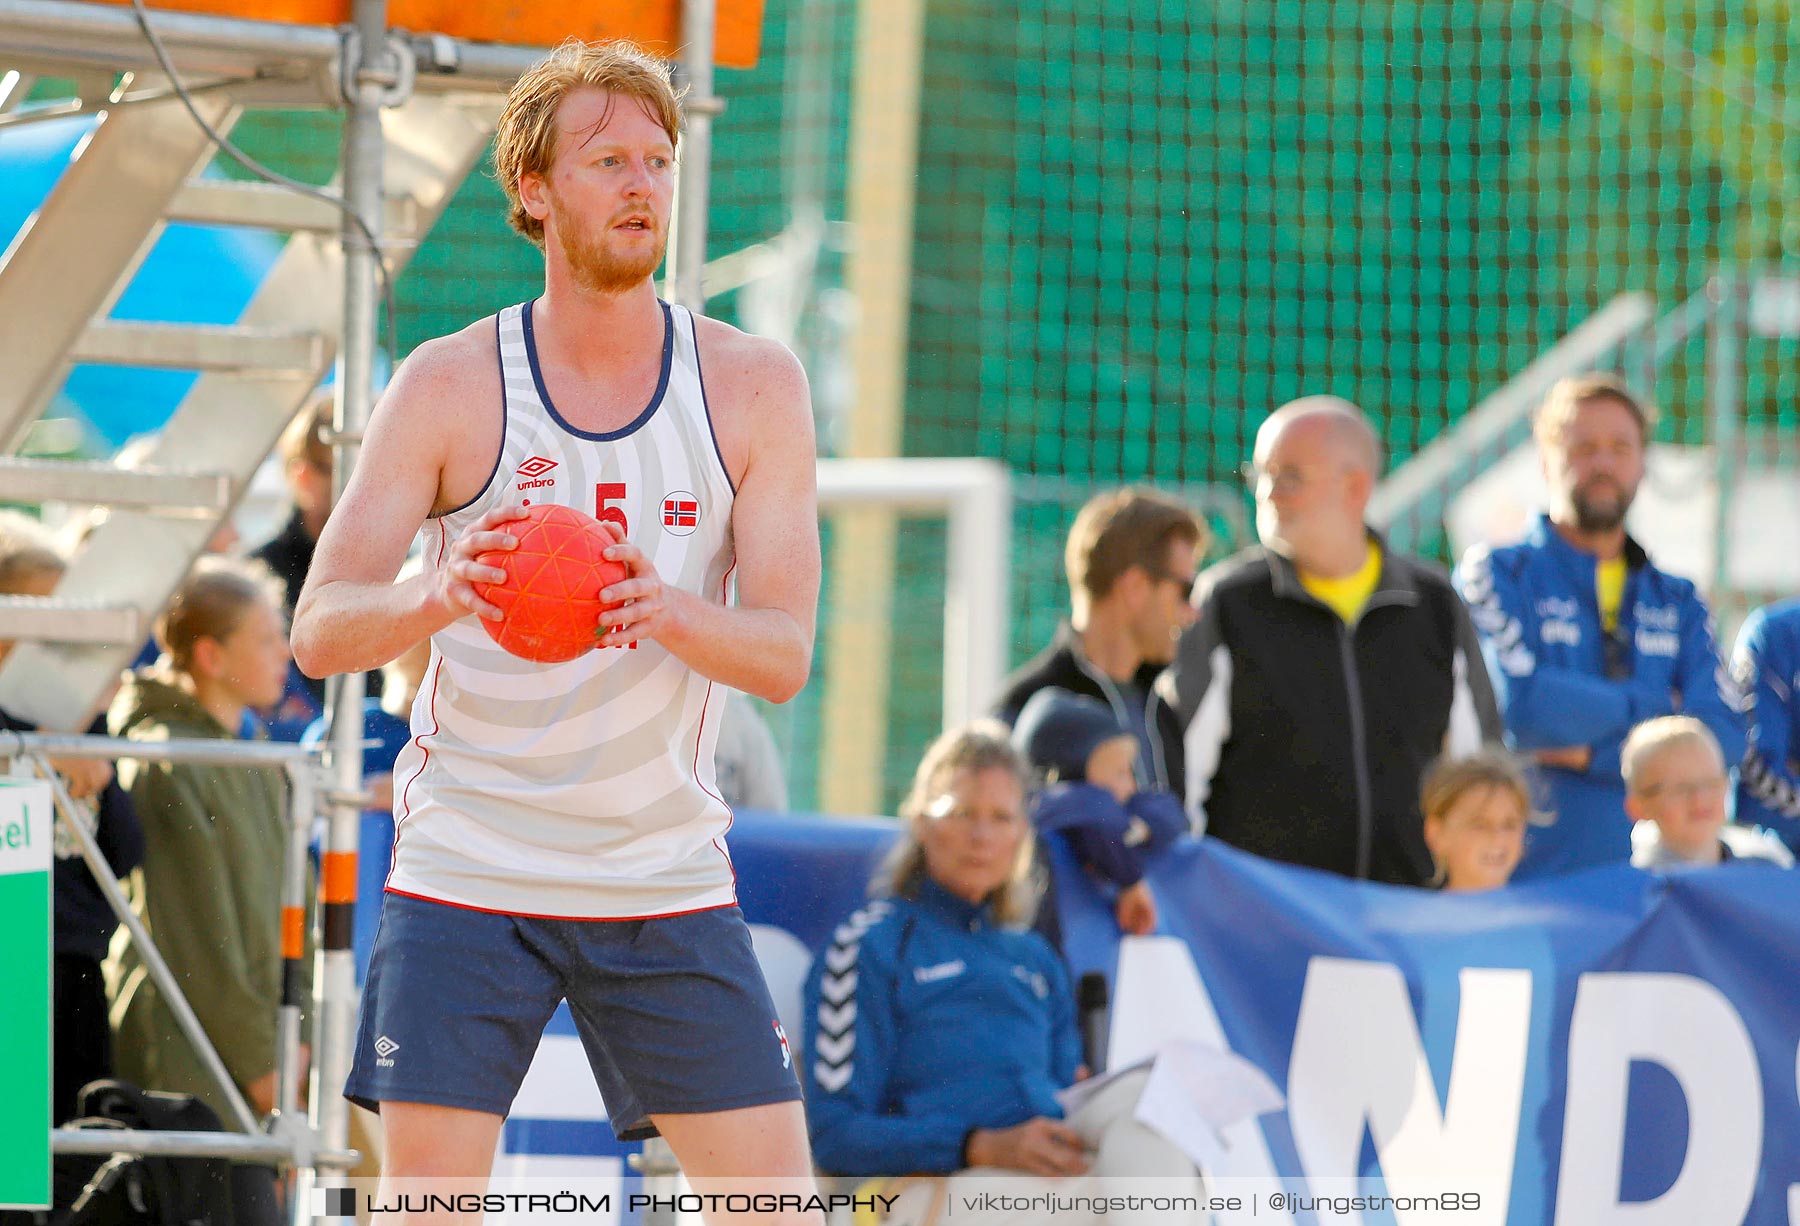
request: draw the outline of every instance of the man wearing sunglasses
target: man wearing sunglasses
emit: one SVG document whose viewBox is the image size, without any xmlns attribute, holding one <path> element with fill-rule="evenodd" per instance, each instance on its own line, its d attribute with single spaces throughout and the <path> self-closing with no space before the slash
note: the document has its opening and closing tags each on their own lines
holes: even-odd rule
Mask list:
<svg viewBox="0 0 1800 1226">
<path fill-rule="evenodd" d="M 1533 423 L 1550 503 L 1518 546 L 1472 549 L 1458 569 L 1457 582 L 1481 635 L 1511 742 L 1535 758 L 1547 782 L 1555 823 L 1533 831 L 1515 881 L 1629 860 L 1632 835 L 1620 756 L 1627 733 L 1645 720 L 1678 713 L 1698 718 L 1718 740 L 1727 763 L 1739 761 L 1744 745 L 1740 698 L 1720 660 L 1707 609 L 1692 583 L 1657 569 L 1624 525 L 1644 472 L 1651 413 L 1614 376 L 1595 373 L 1562 380 L 1551 388 Z"/>
<path fill-rule="evenodd" d="M 1137 763 L 1139 786 L 1183 793 L 1181 733 L 1173 712 L 1153 690 L 1155 679 L 1174 653 L 1177 634 L 1194 619 L 1188 598 L 1208 533 L 1193 511 L 1170 496 L 1146 488 L 1126 487 L 1094 495 L 1078 513 L 1067 540 L 1065 560 L 1071 596 L 1071 614 L 1050 645 L 1009 677 L 995 713 L 1010 726 L 1037 691 L 1053 686 L 1105 702 L 1121 726 L 1132 731 L 1141 745 Z"/>
</svg>

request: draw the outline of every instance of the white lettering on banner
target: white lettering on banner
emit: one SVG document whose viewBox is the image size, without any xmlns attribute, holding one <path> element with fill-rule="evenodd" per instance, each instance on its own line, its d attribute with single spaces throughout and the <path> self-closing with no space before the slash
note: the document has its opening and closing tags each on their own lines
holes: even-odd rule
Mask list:
<svg viewBox="0 0 1800 1226">
<path fill-rule="evenodd" d="M 1762 1087 L 1755 1052 L 1747 1029 L 1734 1007 L 1713 985 L 1691 976 L 1655 973 L 1587 973 L 1580 977 L 1570 1030 L 1563 1141 L 1555 1221 L 1560 1226 L 1689 1226 L 1696 1222 L 1741 1222 L 1755 1193 L 1763 1142 Z M 1670 1071 L 1681 1087 L 1688 1110 L 1688 1142 L 1682 1168 L 1668 1190 L 1654 1200 L 1620 1203 L 1629 1067 L 1636 1060 L 1653 1062 Z"/>
<path fill-rule="evenodd" d="M 1395 1197 L 1428 1196 L 1449 1174 L 1479 1182 L 1484 1190 L 1479 1209 L 1457 1214 L 1458 1223 L 1503 1225 L 1507 1218 L 1530 1034 L 1531 972 L 1519 969 L 1463 969 L 1460 974 L 1461 996 L 1448 1091 L 1442 1112 L 1403 975 L 1391 964 L 1315 956 L 1309 963 L 1289 1065 L 1288 1117 L 1305 1171 L 1326 1182 L 1355 1173 L 1366 1125 L 1378 1152 L 1388 1191 Z M 1434 1215 L 1395 1209 L 1398 1226 L 1437 1220 Z M 1353 1212 L 1342 1220 L 1358 1224 L 1362 1215 Z"/>
<path fill-rule="evenodd" d="M 1568 1044 L 1556 1226 L 1692 1226 L 1693 1222 L 1741 1222 L 1755 1193 L 1763 1145 L 1763 1087 L 1749 1031 L 1730 1001 L 1706 980 L 1679 974 L 1595 972 L 1581 975 Z M 1529 1054 L 1532 972 L 1521 969 L 1464 968 L 1448 1091 L 1441 1110 L 1403 974 L 1391 964 L 1316 956 L 1309 962 L 1288 1065 L 1287 1117 L 1304 1176 L 1315 1184 L 1356 1176 L 1363 1136 L 1372 1135 L 1387 1186 L 1394 1195 L 1420 1195 L 1450 1174 L 1482 1186 L 1481 1208 L 1458 1216 L 1467 1223 L 1507 1221 Z M 1108 1067 L 1147 1058 L 1172 1039 L 1191 1039 L 1230 1051 L 1218 1016 L 1186 944 L 1170 936 L 1122 941 Z M 1651 1201 L 1621 1202 L 1628 1074 L 1634 1060 L 1655 1062 L 1673 1073 L 1686 1100 L 1689 1138 L 1681 1172 L 1665 1193 Z M 1226 1132 L 1227 1167 L 1207 1173 L 1222 1178 L 1276 1178 L 1273 1159 L 1259 1124 L 1248 1120 Z M 1800 1183 L 1789 1191 L 1791 1226 L 1800 1226 Z M 1399 1226 L 1423 1221 L 1400 1214 Z"/>
<path fill-rule="evenodd" d="M 1106 1067 L 1121 1068 L 1152 1055 L 1168 1042 L 1189 1038 L 1225 1051 L 1231 1050 L 1214 1005 L 1200 977 L 1187 944 L 1176 937 L 1125 937 L 1120 945 Z M 1221 1133 L 1226 1156 L 1205 1173 L 1215 1178 L 1269 1181 L 1279 1177 L 1261 1126 L 1253 1119 L 1234 1124 Z M 1293 1226 L 1292 1213 L 1263 1202 L 1259 1216 L 1251 1205 L 1214 1211 L 1213 1220 L 1218 1226 Z"/>
<path fill-rule="evenodd" d="M 509 1112 L 514 1118 L 604 1121 L 609 1117 L 596 1085 L 586 1054 L 579 1038 L 574 1034 L 545 1033 L 541 1038 Z"/>
</svg>

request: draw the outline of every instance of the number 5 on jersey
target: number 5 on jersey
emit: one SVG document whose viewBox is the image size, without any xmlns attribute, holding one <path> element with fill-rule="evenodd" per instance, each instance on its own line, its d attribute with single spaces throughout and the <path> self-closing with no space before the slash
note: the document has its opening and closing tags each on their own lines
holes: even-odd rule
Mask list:
<svg viewBox="0 0 1800 1226">
<path fill-rule="evenodd" d="M 624 510 L 617 506 L 608 506 L 609 502 L 623 501 L 628 493 L 625 483 L 596 483 L 596 519 L 615 525 L 622 538 L 629 532 L 629 524 Z M 637 649 L 638 643 L 633 641 L 627 644 L 619 645 L 633 650 Z"/>
<path fill-rule="evenodd" d="M 629 525 L 625 512 L 621 507 L 608 505 L 608 503 L 623 501 L 627 495 L 627 487 L 622 481 L 613 483 L 597 483 L 596 488 L 596 518 L 601 521 L 615 525 L 622 537 L 629 534 Z"/>
</svg>

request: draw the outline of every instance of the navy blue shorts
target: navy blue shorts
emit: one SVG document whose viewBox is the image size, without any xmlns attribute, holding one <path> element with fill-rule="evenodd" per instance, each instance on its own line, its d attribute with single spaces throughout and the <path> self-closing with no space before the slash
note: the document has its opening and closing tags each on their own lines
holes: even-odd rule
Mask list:
<svg viewBox="0 0 1800 1226">
<path fill-rule="evenodd" d="M 366 983 L 347 1098 L 374 1111 L 380 1101 L 420 1102 L 507 1115 L 553 1011 L 566 998 L 616 1135 L 623 1141 L 656 1135 L 652 1114 L 713 1112 L 800 1099 L 796 1070 L 741 913 L 735 906 L 655 919 L 610 921 L 536 918 L 480 911 L 388 893 Z"/>
</svg>

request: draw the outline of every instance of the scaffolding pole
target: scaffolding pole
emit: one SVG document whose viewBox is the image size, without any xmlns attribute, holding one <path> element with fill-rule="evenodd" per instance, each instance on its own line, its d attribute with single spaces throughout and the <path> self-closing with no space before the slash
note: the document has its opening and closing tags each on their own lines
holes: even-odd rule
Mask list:
<svg viewBox="0 0 1800 1226">
<path fill-rule="evenodd" d="M 388 44 L 386 0 L 356 0 L 341 82 L 347 109 L 342 156 L 344 197 L 349 210 L 341 230 L 344 253 L 343 328 L 337 368 L 334 426 L 333 506 L 341 499 L 357 460 L 373 403 L 382 253 L 378 246 L 385 215 L 382 108 L 405 101 L 405 87 L 393 87 L 392 63 L 400 52 Z M 328 724 L 331 730 L 331 767 L 340 797 L 331 805 L 320 879 L 320 936 L 316 963 L 314 1064 L 319 1091 L 311 1099 L 312 1123 L 326 1149 L 347 1149 L 350 1123 L 349 1104 L 342 1094 L 352 1063 L 356 1021 L 355 966 L 352 942 L 361 806 L 345 798 L 362 792 L 365 679 L 360 671 L 334 675 L 328 686 Z M 322 1180 L 327 1186 L 341 1182 L 341 1173 L 331 1171 Z"/>
<path fill-rule="evenodd" d="M 713 118 L 723 109 L 713 94 L 716 0 L 681 0 L 682 47 L 677 61 L 687 93 L 683 101 L 685 129 L 677 186 L 676 217 L 670 277 L 673 301 L 698 314 L 704 311 L 706 300 L 704 281 L 708 235 Z"/>
</svg>

